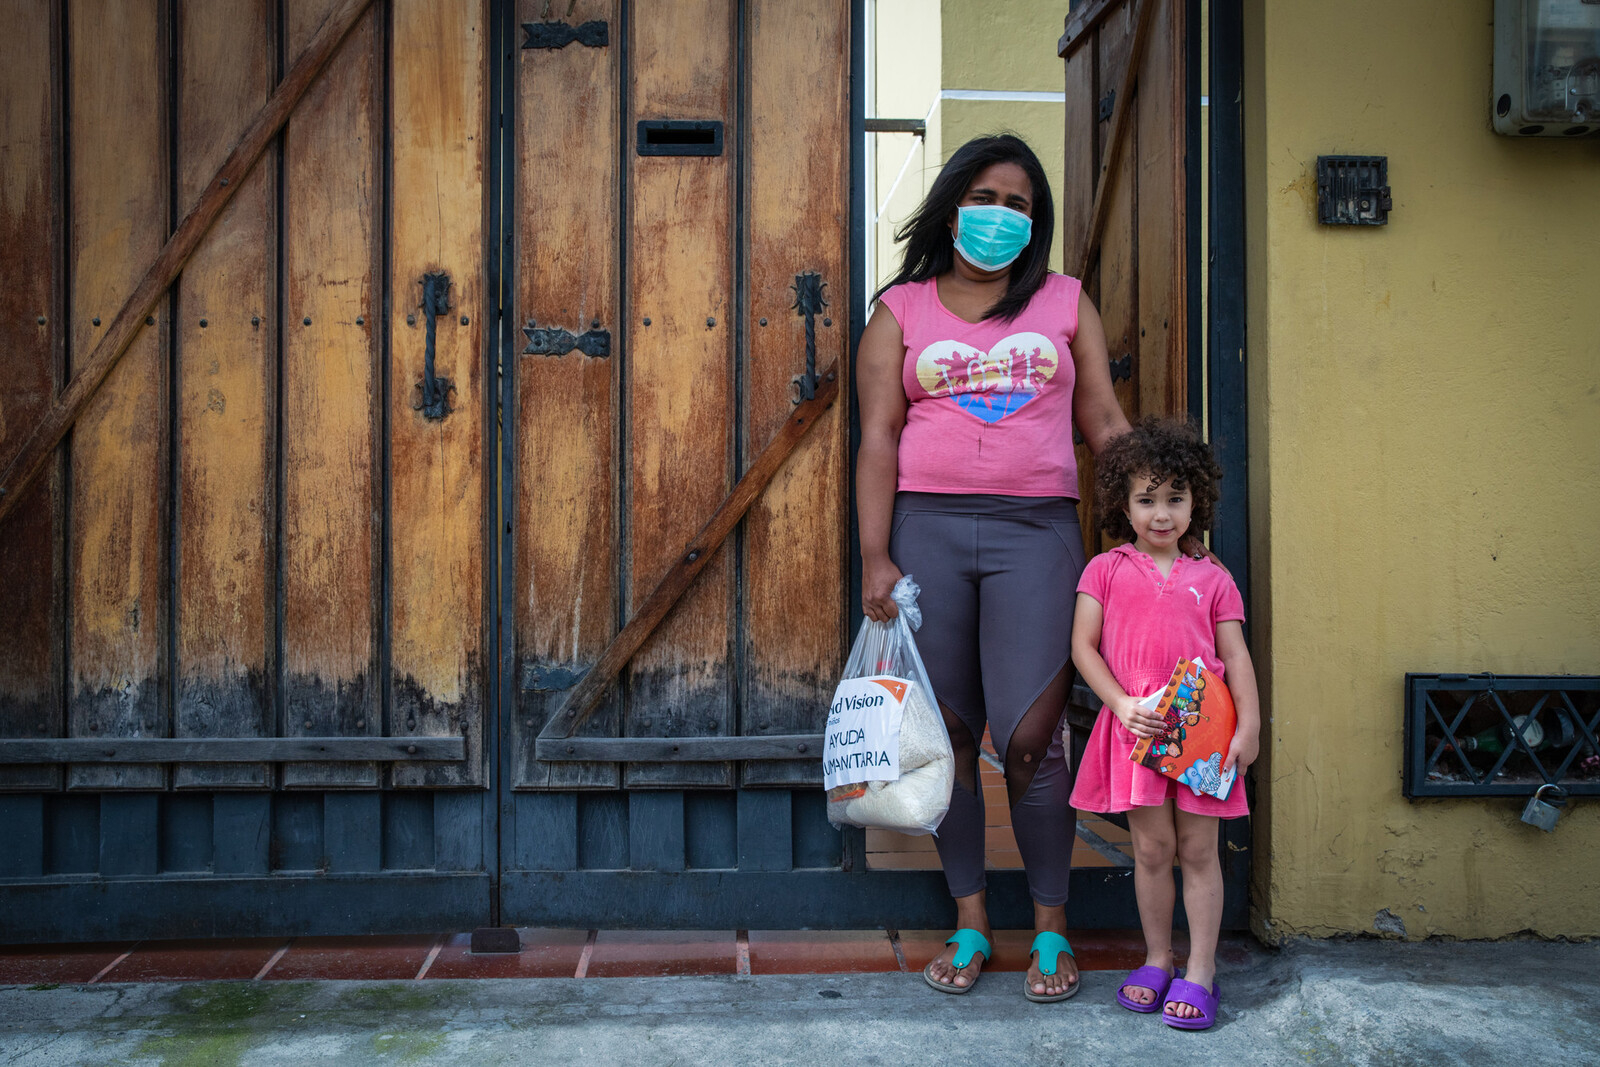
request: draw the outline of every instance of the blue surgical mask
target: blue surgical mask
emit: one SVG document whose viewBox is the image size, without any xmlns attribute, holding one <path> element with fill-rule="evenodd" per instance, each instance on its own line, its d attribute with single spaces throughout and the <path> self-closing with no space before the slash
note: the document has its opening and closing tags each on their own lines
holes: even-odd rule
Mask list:
<svg viewBox="0 0 1600 1067">
<path fill-rule="evenodd" d="M 1020 212 L 998 205 L 959 206 L 955 247 L 971 265 L 985 271 L 999 270 L 1013 263 L 1029 243 L 1031 236 L 1031 219 Z"/>
</svg>

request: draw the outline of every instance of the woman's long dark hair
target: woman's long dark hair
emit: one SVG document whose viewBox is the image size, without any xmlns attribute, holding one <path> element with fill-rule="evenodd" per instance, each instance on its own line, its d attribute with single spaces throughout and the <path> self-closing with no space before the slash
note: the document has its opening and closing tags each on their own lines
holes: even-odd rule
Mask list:
<svg viewBox="0 0 1600 1067">
<path fill-rule="evenodd" d="M 1029 243 L 1012 265 L 1005 295 L 985 312 L 985 318 L 1015 319 L 1045 282 L 1054 229 L 1053 201 L 1047 177 L 1035 153 L 1023 140 L 1009 133 L 976 138 L 961 146 L 944 165 L 920 206 L 895 234 L 896 240 L 906 244 L 901 270 L 874 294 L 874 301 L 893 285 L 930 279 L 952 269 L 955 252 L 948 222 L 965 193 L 983 169 L 998 163 L 1015 163 L 1023 169 L 1032 184 L 1032 230 Z"/>
</svg>

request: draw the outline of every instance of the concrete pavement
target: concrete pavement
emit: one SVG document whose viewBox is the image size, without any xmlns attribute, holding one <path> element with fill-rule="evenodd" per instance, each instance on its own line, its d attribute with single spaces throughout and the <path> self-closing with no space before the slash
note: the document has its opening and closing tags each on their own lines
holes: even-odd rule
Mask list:
<svg viewBox="0 0 1600 1067">
<path fill-rule="evenodd" d="M 934 993 L 916 973 L 733 977 L 367 982 L 246 982 L 0 988 L 0 1064 L 445 1064 L 781 1064 L 1274 1063 L 1591 1065 L 1600 1061 L 1600 944 L 1521 942 L 1446 944 L 1362 941 L 1294 943 L 1281 950 L 1250 949 L 1223 975 L 1221 1023 L 1208 1033 L 1183 1033 L 1117 1007 L 1112 997 L 1122 973 L 1088 972 L 1079 998 L 1051 1006 L 1024 1001 L 1018 973 L 991 973 L 963 998 Z"/>
</svg>

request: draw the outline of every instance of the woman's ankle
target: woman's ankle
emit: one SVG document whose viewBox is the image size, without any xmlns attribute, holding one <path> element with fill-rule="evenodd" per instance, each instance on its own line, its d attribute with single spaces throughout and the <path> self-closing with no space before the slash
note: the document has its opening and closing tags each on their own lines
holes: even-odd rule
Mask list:
<svg viewBox="0 0 1600 1067">
<path fill-rule="evenodd" d="M 971 896 L 955 899 L 957 912 L 956 923 L 957 928 L 975 929 L 987 937 L 991 931 L 986 906 L 986 894 L 980 893 Z"/>
</svg>

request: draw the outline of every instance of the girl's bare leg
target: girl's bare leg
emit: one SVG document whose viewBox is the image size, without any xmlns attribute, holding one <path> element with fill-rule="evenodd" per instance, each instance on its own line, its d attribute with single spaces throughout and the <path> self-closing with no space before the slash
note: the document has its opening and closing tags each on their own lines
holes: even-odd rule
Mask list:
<svg viewBox="0 0 1600 1067">
<path fill-rule="evenodd" d="M 1179 858 L 1183 873 L 1183 897 L 1190 939 L 1185 978 L 1209 991 L 1215 980 L 1215 955 L 1218 942 L 1224 897 L 1223 884 L 1218 847 L 1218 817 L 1178 811 L 1176 815 L 1177 843 Z M 1165 1009 L 1166 1013 L 1180 1018 L 1197 1018 L 1201 1012 L 1190 1005 L 1169 1002 Z"/>
<path fill-rule="evenodd" d="M 1174 819 L 1174 804 L 1169 801 L 1160 806 L 1135 808 L 1127 812 L 1134 851 L 1136 898 L 1147 949 L 1146 965 L 1158 968 L 1170 974 L 1174 968 L 1172 941 L 1172 919 L 1176 896 L 1173 866 L 1178 846 L 1178 834 Z M 1130 985 L 1123 988 L 1123 995 L 1140 1004 L 1152 1004 L 1156 997 L 1155 989 Z M 1187 870 L 1185 880 L 1187 893 Z"/>
</svg>

